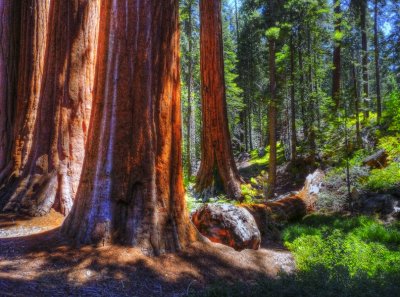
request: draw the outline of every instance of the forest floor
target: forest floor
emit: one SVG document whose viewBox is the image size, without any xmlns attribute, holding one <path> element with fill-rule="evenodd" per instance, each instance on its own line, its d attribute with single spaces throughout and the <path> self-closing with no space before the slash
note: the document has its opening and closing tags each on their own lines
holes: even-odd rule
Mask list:
<svg viewBox="0 0 400 297">
<path fill-rule="evenodd" d="M 221 282 L 234 284 L 240 282 L 250 283 L 260 279 L 274 279 L 282 272 L 292 273 L 295 269 L 294 259 L 280 242 L 264 239 L 262 248 L 258 251 L 248 250 L 237 252 L 230 248 L 219 244 L 205 243 L 197 243 L 183 252 L 176 254 L 169 254 L 154 258 L 145 256 L 137 249 L 122 247 L 95 247 L 87 246 L 79 248 L 70 247 L 58 232 L 63 218 L 58 214 L 53 212 L 46 217 L 30 219 L 0 214 L 0 296 L 188 296 L 195 292 L 201 291 L 211 284 Z"/>
</svg>

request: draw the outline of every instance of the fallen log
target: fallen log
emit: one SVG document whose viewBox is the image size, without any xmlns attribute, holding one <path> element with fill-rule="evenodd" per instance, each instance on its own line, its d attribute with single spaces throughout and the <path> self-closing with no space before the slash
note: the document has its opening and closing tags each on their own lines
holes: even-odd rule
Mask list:
<svg viewBox="0 0 400 297">
<path fill-rule="evenodd" d="M 323 171 L 317 170 L 306 178 L 304 187 L 297 193 L 292 193 L 276 200 L 258 204 L 243 204 L 235 206 L 230 204 L 207 204 L 201 207 L 192 214 L 192 221 L 201 234 L 208 238 L 213 242 L 225 244 L 237 250 L 250 249 L 258 249 L 261 241 L 261 233 L 265 233 L 274 225 L 279 222 L 286 222 L 300 219 L 308 213 L 313 211 L 318 197 L 324 176 Z"/>
<path fill-rule="evenodd" d="M 316 202 L 321 188 L 324 176 L 325 176 L 323 171 L 318 169 L 313 173 L 307 176 L 304 187 L 296 194 L 290 194 L 274 201 L 270 201 L 260 204 L 244 204 L 240 206 L 245 208 L 252 214 L 256 221 L 258 226 L 261 231 L 266 230 L 271 223 L 282 222 L 286 222 L 300 219 L 306 215 L 306 214 L 314 211 Z"/>
</svg>

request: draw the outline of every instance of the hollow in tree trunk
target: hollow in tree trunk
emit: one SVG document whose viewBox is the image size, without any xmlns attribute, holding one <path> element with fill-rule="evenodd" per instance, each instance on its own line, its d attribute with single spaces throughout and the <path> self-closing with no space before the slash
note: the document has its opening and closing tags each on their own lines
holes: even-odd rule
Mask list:
<svg viewBox="0 0 400 297">
<path fill-rule="evenodd" d="M 0 201 L 6 211 L 21 212 L 34 216 L 44 215 L 54 208 L 65 215 L 70 211 L 78 186 L 85 152 L 86 132 L 91 111 L 92 91 L 94 79 L 98 29 L 100 0 L 58 1 L 45 0 L 41 1 L 30 0 L 22 2 L 21 19 L 21 39 L 19 63 L 19 79 L 18 84 L 15 131 L 15 144 L 13 150 L 13 168 L 0 193 Z"/>
<path fill-rule="evenodd" d="M 202 150 L 201 165 L 197 177 L 196 186 L 196 190 L 207 197 L 220 180 L 224 190 L 228 197 L 233 199 L 237 199 L 241 198 L 241 184 L 243 181 L 238 172 L 233 155 L 231 145 L 231 141 L 228 126 L 226 96 L 225 93 L 223 51 L 221 9 L 221 0 L 200 0 L 200 15 L 201 21 L 200 38 L 201 72 L 202 120 L 202 142 L 201 146 Z"/>
<path fill-rule="evenodd" d="M 89 137 L 92 141 L 88 143 L 86 158 L 78 191 L 73 209 L 62 226 L 62 232 L 77 243 L 89 244 L 96 243 L 113 243 L 139 247 L 147 254 L 158 254 L 181 249 L 196 239 L 196 234 L 189 218 L 185 203 L 183 181 L 181 143 L 182 139 L 180 101 L 179 42 L 178 15 L 178 0 L 133 0 L 126 4 L 116 0 L 102 1 L 97 72 L 96 76 L 94 109 L 89 130 Z"/>
</svg>

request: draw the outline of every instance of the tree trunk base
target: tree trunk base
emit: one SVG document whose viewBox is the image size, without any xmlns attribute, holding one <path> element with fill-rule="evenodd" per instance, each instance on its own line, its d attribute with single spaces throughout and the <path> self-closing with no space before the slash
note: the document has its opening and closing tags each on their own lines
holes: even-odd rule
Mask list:
<svg viewBox="0 0 400 297">
<path fill-rule="evenodd" d="M 54 173 L 27 175 L 29 176 L 15 178 L 16 174 L 14 173 L 10 175 L 7 185 L 3 186 L 0 192 L 0 201 L 4 201 L 2 207 L 3 211 L 6 212 L 20 213 L 34 217 L 47 215 L 52 208 L 66 216 L 72 208 L 73 201 L 70 186 L 65 183 L 68 178 L 66 174 L 57 174 L 57 172 L 52 172 Z"/>
</svg>

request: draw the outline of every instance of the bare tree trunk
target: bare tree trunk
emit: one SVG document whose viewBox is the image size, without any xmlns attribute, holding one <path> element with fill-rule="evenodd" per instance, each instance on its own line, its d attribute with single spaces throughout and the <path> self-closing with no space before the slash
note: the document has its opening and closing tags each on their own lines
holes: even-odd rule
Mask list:
<svg viewBox="0 0 400 297">
<path fill-rule="evenodd" d="M 290 109 L 291 137 L 291 160 L 293 163 L 296 161 L 297 153 L 297 144 L 296 123 L 296 119 L 295 84 L 295 50 L 293 40 L 293 32 L 290 38 L 290 78 L 291 82 L 290 89 Z"/>
<path fill-rule="evenodd" d="M 270 38 L 269 43 L 269 68 L 270 90 L 270 98 L 268 114 L 269 132 L 269 144 L 270 148 L 269 155 L 268 181 L 268 185 L 266 193 L 267 198 L 271 198 L 275 193 L 276 181 L 277 159 L 277 144 L 276 146 L 277 139 L 276 135 L 277 121 L 277 113 L 276 90 L 276 80 L 275 57 L 275 40 L 272 38 Z"/>
<path fill-rule="evenodd" d="M 300 80 L 299 78 L 300 84 L 300 93 L 301 113 L 303 125 L 302 129 L 303 131 L 304 140 L 308 140 L 308 126 L 307 119 L 306 104 L 305 100 L 304 79 L 304 72 L 303 57 L 303 53 L 301 45 L 301 37 L 299 33 L 298 40 L 298 48 L 299 70 Z"/>
<path fill-rule="evenodd" d="M 18 1 L 0 1 L 0 89 L 0 185 L 3 178 L 12 167 L 11 158 L 11 154 L 13 142 L 13 129 L 15 117 L 15 101 L 17 86 L 19 40 L 20 26 L 19 21 L 20 17 L 21 3 Z"/>
<path fill-rule="evenodd" d="M 369 86 L 368 63 L 368 51 L 367 28 L 366 18 L 367 12 L 367 0 L 361 0 L 360 13 L 361 32 L 362 46 L 362 66 L 363 88 L 363 93 L 362 97 L 364 102 L 364 117 L 366 120 L 369 116 Z"/>
<path fill-rule="evenodd" d="M 193 27 L 192 20 L 192 2 L 190 1 L 188 5 L 188 10 L 189 16 L 187 22 L 188 49 L 189 56 L 188 67 L 188 78 L 187 82 L 188 94 L 188 101 L 187 126 L 186 156 L 187 172 L 189 177 L 191 177 L 193 173 L 193 169 L 192 162 L 193 161 L 192 154 L 192 148 L 194 137 L 194 128 L 195 123 L 194 119 L 192 98 L 193 82 L 193 59 L 192 54 L 193 46 L 192 25 Z"/>
<path fill-rule="evenodd" d="M 332 87 L 332 98 L 335 105 L 335 115 L 338 110 L 340 106 L 341 88 L 341 41 L 336 41 L 335 39 L 334 43 L 333 60 L 333 64 L 334 70 L 333 68 Z M 334 10 L 335 16 L 335 32 L 341 32 L 341 0 L 336 0 Z"/>
<path fill-rule="evenodd" d="M 62 227 L 62 232 L 78 243 L 115 243 L 142 248 L 143 253 L 156 254 L 181 249 L 196 239 L 196 233 L 189 220 L 184 197 L 181 145 L 182 136 L 181 127 L 180 96 L 178 0 L 132 0 L 127 4 L 117 0 L 102 1 L 97 72 L 96 78 L 94 110 L 88 137 L 93 140 L 88 144 L 86 159 L 83 169 L 81 182 L 73 209 Z"/>
<path fill-rule="evenodd" d="M 99 12 L 99 0 L 60 1 L 42 0 L 23 1 L 21 20 L 21 42 L 15 134 L 16 139 L 13 151 L 13 171 L 0 192 L 1 202 L 7 202 L 4 211 L 20 211 L 34 216 L 46 214 L 52 207 L 64 214 L 70 211 L 78 186 L 85 153 L 86 132 L 91 111 L 92 91 L 94 80 Z"/>
<path fill-rule="evenodd" d="M 311 163 L 314 164 L 316 156 L 316 142 L 315 119 L 315 104 L 313 96 L 309 96 L 308 101 L 309 118 L 309 122 L 308 126 L 309 128 L 309 141 L 308 141 L 311 154 Z M 310 94 L 314 94 L 315 84 L 314 78 L 313 67 L 315 69 L 316 65 L 315 58 L 315 53 L 312 52 L 312 39 L 311 35 L 310 30 L 306 30 L 308 31 L 307 38 L 307 49 L 309 58 L 313 57 L 314 64 L 310 62 L 308 66 L 308 70 L 309 90 Z"/>
<path fill-rule="evenodd" d="M 376 88 L 377 104 L 377 122 L 380 123 L 382 114 L 382 105 L 381 94 L 380 73 L 380 68 L 379 61 L 380 57 L 379 48 L 378 25 L 378 0 L 375 0 L 374 5 L 374 43 L 375 65 Z"/>
<path fill-rule="evenodd" d="M 226 96 L 225 95 L 224 71 L 221 12 L 221 4 L 220 0 L 200 0 L 201 29 L 200 48 L 201 56 L 202 105 L 202 120 L 203 125 L 202 134 L 202 152 L 201 165 L 197 177 L 196 190 L 207 196 L 215 184 L 217 179 L 221 179 L 224 189 L 228 197 L 235 199 L 241 198 L 241 184 L 243 181 L 238 172 L 233 156 L 231 145 L 231 141 L 228 126 Z M 214 176 L 216 171 L 217 178 Z"/>
<path fill-rule="evenodd" d="M 361 138 L 359 112 L 360 112 L 359 107 L 359 96 L 357 80 L 356 67 L 353 62 L 352 68 L 352 72 L 353 90 L 353 95 L 355 104 L 356 122 L 356 137 L 357 147 L 361 149 L 362 144 L 362 140 Z"/>
</svg>

